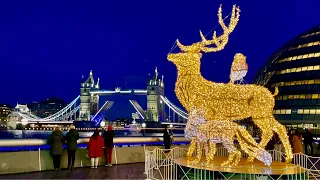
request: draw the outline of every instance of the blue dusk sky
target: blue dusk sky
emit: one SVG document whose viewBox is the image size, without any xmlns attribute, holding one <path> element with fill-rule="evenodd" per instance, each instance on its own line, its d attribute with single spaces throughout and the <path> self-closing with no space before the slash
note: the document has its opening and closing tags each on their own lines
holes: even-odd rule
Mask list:
<svg viewBox="0 0 320 180">
<path fill-rule="evenodd" d="M 160 74 L 165 76 L 165 96 L 175 103 L 179 105 L 174 92 L 174 84 L 176 80 L 176 69 L 174 65 L 167 61 L 167 55 L 177 38 L 183 43 L 187 45 L 200 40 L 199 29 L 206 34 L 218 25 L 217 12 L 219 5 L 223 3 L 223 14 L 228 15 L 231 11 L 233 3 L 239 5 L 241 9 L 241 15 L 239 23 L 235 30 L 230 36 L 229 43 L 222 52 L 205 54 L 202 59 L 201 71 L 204 77 L 210 80 L 218 82 L 228 82 L 231 64 L 235 53 L 240 52 L 247 56 L 249 72 L 244 80 L 251 82 L 255 74 L 262 65 L 276 50 L 293 37 L 314 26 L 320 25 L 320 0 L 214 0 L 201 1 L 189 0 L 150 0 L 146 1 L 132 0 L 92 0 L 88 1 L 76 0 L 61 1 L 33 0 L 2 0 L 0 4 L 0 54 L 1 64 L 0 75 L 1 79 L 0 102 L 14 105 L 18 102 L 22 103 L 41 100 L 53 96 L 58 96 L 69 102 L 79 95 L 81 75 L 87 77 L 91 69 L 95 78 L 100 77 L 101 89 L 113 89 L 118 86 L 125 88 L 145 88 L 149 73 L 153 73 L 156 66 Z M 129 115 L 133 111 L 126 97 L 112 97 L 112 99 L 119 99 L 117 113 Z M 145 107 L 145 97 L 129 97 L 135 98 Z M 221 27 L 216 27 L 217 34 L 221 33 Z M 101 101 L 108 100 L 108 97 L 102 97 Z"/>
</svg>

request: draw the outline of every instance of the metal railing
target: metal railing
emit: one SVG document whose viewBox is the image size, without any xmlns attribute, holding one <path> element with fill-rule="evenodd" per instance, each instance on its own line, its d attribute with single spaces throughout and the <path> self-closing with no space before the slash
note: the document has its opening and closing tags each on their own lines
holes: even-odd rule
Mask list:
<svg viewBox="0 0 320 180">
<path fill-rule="evenodd" d="M 45 150 L 50 148 L 51 147 L 47 144 L 47 140 L 41 139 L 12 139 L 10 140 L 0 140 L 0 152 L 22 151 L 29 151 L 41 149 L 41 150 Z M 114 139 L 114 145 L 118 147 L 125 146 L 145 146 L 143 145 L 150 146 L 163 145 L 163 138 L 155 137 L 117 137 L 115 138 Z M 184 144 L 189 144 L 189 141 L 187 140 L 183 137 L 175 137 L 173 144 L 177 145 Z M 82 148 L 87 147 L 87 143 L 88 143 L 90 138 L 82 138 L 77 141 L 78 143 L 79 148 Z"/>
<path fill-rule="evenodd" d="M 146 179 L 157 179 L 161 180 L 172 179 L 188 179 L 187 174 L 190 170 L 186 173 L 182 168 L 182 172 L 184 175 L 184 177 L 178 177 L 179 169 L 181 172 L 181 167 L 175 163 L 175 159 L 180 158 L 185 158 L 186 156 L 187 149 L 178 147 L 171 149 L 162 149 L 156 148 L 152 150 L 145 150 L 145 173 L 147 177 Z M 298 166 L 296 167 L 291 167 L 298 169 L 295 171 L 302 172 L 293 178 L 295 179 L 320 179 L 320 169 L 318 169 L 320 166 L 320 157 L 314 157 L 310 156 L 300 153 L 294 154 L 292 163 Z M 285 158 L 285 153 L 275 150 L 268 151 L 272 156 L 273 161 L 277 161 L 282 162 Z M 221 147 L 222 148 L 217 148 L 216 156 L 225 157 L 229 154 L 225 148 Z M 201 176 L 207 172 L 202 171 L 203 169 L 197 171 L 195 169 L 195 176 Z M 246 158 L 247 154 L 242 151 L 242 158 Z M 203 179 L 211 179 L 214 177 L 207 177 Z M 269 178 L 273 179 L 271 176 L 265 175 Z M 286 176 L 283 173 L 279 178 L 282 176 Z M 257 177 L 252 178 L 257 180 Z M 229 178 L 224 177 L 225 179 Z"/>
</svg>

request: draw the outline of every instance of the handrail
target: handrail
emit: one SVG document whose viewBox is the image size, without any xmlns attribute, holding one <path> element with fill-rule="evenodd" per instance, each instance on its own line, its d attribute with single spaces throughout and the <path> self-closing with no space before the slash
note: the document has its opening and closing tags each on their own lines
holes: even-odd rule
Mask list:
<svg viewBox="0 0 320 180">
<path fill-rule="evenodd" d="M 31 146 L 38 146 L 47 145 L 47 140 L 39 139 L 13 139 L 11 140 L 0 140 L 0 147 L 12 147 Z M 117 144 L 122 144 L 129 143 L 127 144 L 134 143 L 146 143 L 157 142 L 161 142 L 163 141 L 162 138 L 156 137 L 118 137 L 114 138 L 114 143 Z M 84 144 L 89 142 L 89 138 L 82 138 L 78 140 L 78 144 Z M 190 142 L 187 140 L 183 137 L 174 137 L 175 141 L 184 142 Z"/>
</svg>

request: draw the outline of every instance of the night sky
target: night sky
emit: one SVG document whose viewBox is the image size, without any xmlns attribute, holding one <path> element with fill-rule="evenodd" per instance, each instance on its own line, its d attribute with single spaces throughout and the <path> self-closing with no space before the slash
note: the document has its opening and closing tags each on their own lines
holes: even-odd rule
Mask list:
<svg viewBox="0 0 320 180">
<path fill-rule="evenodd" d="M 240 52 L 246 55 L 249 68 L 249 72 L 245 78 L 246 82 L 251 82 L 254 75 L 265 61 L 282 45 L 295 36 L 312 27 L 320 24 L 320 0 L 264 0 L 260 1 L 238 0 L 178 1 L 151 0 L 145 1 L 132 0 L 70 1 L 23 0 L 19 1 L 12 0 L 0 1 L 0 50 L 1 68 L 0 73 L 1 79 L 0 102 L 14 105 L 18 102 L 22 103 L 41 100 L 53 96 L 58 96 L 70 103 L 79 93 L 81 75 L 87 77 L 92 69 L 95 78 L 100 77 L 101 87 L 105 89 L 113 89 L 118 86 L 125 88 L 146 88 L 148 73 L 153 73 L 155 67 L 158 67 L 159 73 L 165 76 L 165 95 L 176 104 L 178 104 L 173 90 L 176 79 L 176 70 L 174 65 L 167 61 L 166 57 L 176 39 L 179 38 L 182 43 L 186 45 L 200 40 L 199 29 L 206 34 L 218 25 L 217 12 L 220 3 L 223 3 L 223 14 L 228 16 L 234 3 L 240 5 L 241 15 L 239 23 L 235 30 L 230 36 L 230 40 L 224 51 L 204 55 L 202 61 L 202 75 L 210 80 L 220 82 L 228 82 L 230 69 L 234 54 Z M 221 34 L 221 28 L 217 27 L 217 34 Z M 123 106 L 122 112 L 129 110 Z M 109 99 L 105 96 L 102 100 Z M 125 98 L 118 97 L 123 101 Z"/>
</svg>

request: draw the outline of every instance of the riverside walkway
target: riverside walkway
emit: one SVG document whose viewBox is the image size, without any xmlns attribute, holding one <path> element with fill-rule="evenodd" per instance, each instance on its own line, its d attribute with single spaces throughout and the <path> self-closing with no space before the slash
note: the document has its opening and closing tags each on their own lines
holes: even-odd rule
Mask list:
<svg viewBox="0 0 320 180">
<path fill-rule="evenodd" d="M 144 179 L 147 177 L 143 174 L 144 172 L 144 163 L 134 163 L 132 164 L 128 164 L 114 165 L 110 167 L 101 166 L 96 169 L 92 169 L 89 167 L 80 168 L 76 168 L 71 171 L 66 169 L 63 169 L 59 171 L 52 171 L 32 172 L 28 173 L 12 174 L 0 175 L 0 179 Z"/>
</svg>

